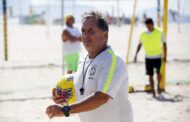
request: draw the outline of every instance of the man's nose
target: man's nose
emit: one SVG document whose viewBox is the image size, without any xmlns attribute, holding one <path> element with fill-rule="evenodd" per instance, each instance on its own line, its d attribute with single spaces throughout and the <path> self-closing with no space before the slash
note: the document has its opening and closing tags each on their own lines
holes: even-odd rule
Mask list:
<svg viewBox="0 0 190 122">
<path fill-rule="evenodd" d="M 89 35 L 87 32 L 83 32 L 82 34 L 82 38 L 86 39 L 87 37 L 88 39 Z"/>
</svg>

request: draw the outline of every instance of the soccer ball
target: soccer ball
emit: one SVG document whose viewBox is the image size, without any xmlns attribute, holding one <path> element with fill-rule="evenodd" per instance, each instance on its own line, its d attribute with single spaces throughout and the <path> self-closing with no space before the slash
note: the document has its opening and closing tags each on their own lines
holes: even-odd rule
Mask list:
<svg viewBox="0 0 190 122">
<path fill-rule="evenodd" d="M 71 104 L 73 103 L 76 102 L 76 98 L 74 86 L 74 75 L 72 74 L 68 74 L 63 76 L 57 81 L 56 90 L 57 94 L 61 96 L 61 98 L 66 102 L 64 103 Z"/>
</svg>

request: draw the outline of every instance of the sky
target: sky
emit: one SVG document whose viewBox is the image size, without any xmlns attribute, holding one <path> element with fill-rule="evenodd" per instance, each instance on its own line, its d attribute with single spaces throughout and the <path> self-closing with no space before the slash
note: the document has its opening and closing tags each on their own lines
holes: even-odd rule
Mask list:
<svg viewBox="0 0 190 122">
<path fill-rule="evenodd" d="M 116 11 L 117 6 L 119 6 L 119 13 L 121 14 L 125 13 L 126 15 L 130 15 L 132 12 L 133 8 L 134 0 L 64 0 L 66 5 L 68 5 L 65 7 L 71 7 L 71 8 L 75 6 L 83 6 L 94 7 L 104 11 L 106 10 L 111 12 L 113 8 L 115 9 L 114 12 L 115 10 L 114 14 L 117 14 L 117 9 Z M 24 10 L 30 5 L 36 6 L 37 7 L 46 5 L 48 2 L 49 1 L 50 4 L 54 6 L 61 6 L 61 0 L 12 0 L 8 0 L 8 4 L 9 6 L 13 6 L 15 7 L 15 11 L 19 9 L 20 6 L 22 6 L 21 8 Z M 149 8 L 153 8 L 157 7 L 157 0 L 137 0 L 137 11 L 141 11 L 141 10 Z M 190 0 L 180 0 L 183 5 L 181 7 L 182 10 L 185 6 L 186 11 L 190 12 Z M 169 0 L 169 8 L 170 8 L 177 11 L 178 0 Z M 163 7 L 163 0 L 161 0 L 161 4 Z M 23 13 L 27 12 L 27 11 L 23 11 Z M 117 4 L 118 1 L 118 5 Z M 18 13 L 17 11 L 16 13 Z M 184 14 L 184 11 L 183 12 Z"/>
<path fill-rule="evenodd" d="M 80 18 L 81 14 L 86 11 L 93 10 L 97 10 L 104 13 L 108 13 L 111 15 L 116 16 L 120 16 L 124 15 L 128 17 L 130 17 L 132 14 L 134 4 L 134 0 L 65 0 L 64 4 L 65 4 L 64 10 L 65 14 L 72 14 L 78 18 Z M 52 16 L 59 17 L 57 18 L 61 17 L 61 0 L 7 0 L 8 2 L 8 7 L 12 6 L 13 8 L 13 15 L 18 16 L 21 14 L 24 16 L 29 15 L 29 6 L 32 5 L 33 7 L 33 12 L 39 14 L 39 12 L 46 11 L 48 10 Z M 147 10 L 149 14 L 156 16 L 156 14 L 157 0 L 137 0 L 136 13 L 137 15 L 141 15 Z M 186 14 L 190 16 L 190 0 L 180 0 L 181 4 L 181 6 L 180 10 L 181 14 Z M 173 10 L 178 11 L 178 0 L 169 0 L 168 7 Z M 161 7 L 163 7 L 163 0 L 161 0 Z M 48 2 L 50 5 L 49 10 L 47 9 L 48 7 Z M 2 9 L 2 2 L 0 2 L 0 6 Z M 2 16 L 2 10 L 1 8 L 0 13 Z M 117 9 L 117 5 L 118 7 L 120 9 Z"/>
</svg>

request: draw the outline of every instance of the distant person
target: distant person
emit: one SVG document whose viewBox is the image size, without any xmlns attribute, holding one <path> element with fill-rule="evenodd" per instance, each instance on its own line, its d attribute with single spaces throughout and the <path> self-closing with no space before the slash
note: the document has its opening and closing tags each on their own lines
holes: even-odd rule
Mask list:
<svg viewBox="0 0 190 122">
<path fill-rule="evenodd" d="M 146 69 L 146 73 L 149 77 L 149 80 L 153 96 L 155 97 L 156 96 L 154 88 L 154 81 L 153 77 L 154 73 L 154 69 L 156 69 L 157 76 L 158 86 L 157 85 L 158 94 L 160 94 L 162 90 L 161 89 L 159 83 L 160 85 L 161 78 L 161 74 L 160 70 L 161 68 L 161 64 L 162 60 L 166 62 L 167 52 L 167 48 L 166 43 L 163 32 L 159 29 L 154 27 L 154 23 L 152 19 L 151 18 L 147 18 L 145 21 L 145 24 L 148 30 L 149 31 L 142 32 L 140 36 L 140 40 L 137 49 L 134 59 L 135 64 L 137 61 L 137 57 L 138 53 L 140 50 L 142 45 L 143 45 L 146 55 L 145 59 Z"/>
<path fill-rule="evenodd" d="M 130 102 L 128 98 L 128 76 L 126 66 L 124 61 L 115 53 L 111 47 L 107 45 L 108 41 L 108 37 L 109 29 L 108 25 L 106 21 L 99 12 L 90 12 L 83 15 L 83 19 L 82 28 L 82 34 L 83 44 L 88 54 L 81 64 L 79 65 L 80 69 L 76 73 L 74 77 L 74 81 L 77 98 L 77 102 L 73 104 L 64 106 L 54 105 L 48 106 L 46 110 L 46 114 L 51 118 L 56 117 L 62 117 L 66 116 L 67 117 L 71 114 L 79 113 L 80 122 L 133 122 L 133 116 L 132 107 Z M 53 99 L 55 103 L 63 105 L 64 101 L 61 97 L 55 94 L 55 90 L 53 90 Z"/>
<path fill-rule="evenodd" d="M 81 34 L 78 28 L 77 28 L 73 26 L 75 22 L 75 20 L 73 16 L 71 15 L 69 15 L 65 17 L 66 26 L 63 31 L 62 36 L 63 46 L 64 62 L 66 69 L 67 73 L 70 74 L 76 71 L 78 66 L 79 54 L 79 53 L 81 50 Z"/>
</svg>

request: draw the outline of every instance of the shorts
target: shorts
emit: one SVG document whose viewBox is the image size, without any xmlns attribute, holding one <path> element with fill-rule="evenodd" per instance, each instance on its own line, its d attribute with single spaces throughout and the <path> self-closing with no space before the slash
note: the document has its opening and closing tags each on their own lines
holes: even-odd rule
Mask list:
<svg viewBox="0 0 190 122">
<path fill-rule="evenodd" d="M 79 54 L 80 53 L 71 53 L 73 54 L 68 54 L 64 56 L 64 63 L 67 71 L 77 71 L 78 66 Z"/>
<path fill-rule="evenodd" d="M 146 74 L 152 76 L 154 75 L 154 69 L 156 69 L 156 73 L 159 74 L 160 74 L 161 62 L 162 59 L 160 58 L 155 59 L 151 59 L 145 58 L 146 70 Z"/>
</svg>

